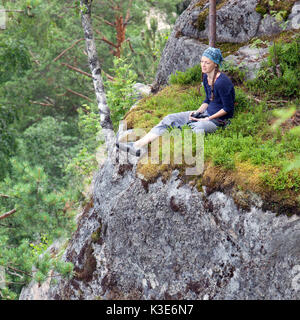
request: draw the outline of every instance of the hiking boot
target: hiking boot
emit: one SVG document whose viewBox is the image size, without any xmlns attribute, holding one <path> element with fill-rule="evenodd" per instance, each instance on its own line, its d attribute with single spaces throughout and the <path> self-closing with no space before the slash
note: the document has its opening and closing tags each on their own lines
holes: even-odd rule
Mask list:
<svg viewBox="0 0 300 320">
<path fill-rule="evenodd" d="M 116 144 L 117 148 L 121 150 L 129 153 L 135 156 L 139 157 L 141 154 L 141 149 L 138 149 L 134 147 L 134 142 L 130 142 L 126 143 L 117 142 Z"/>
</svg>

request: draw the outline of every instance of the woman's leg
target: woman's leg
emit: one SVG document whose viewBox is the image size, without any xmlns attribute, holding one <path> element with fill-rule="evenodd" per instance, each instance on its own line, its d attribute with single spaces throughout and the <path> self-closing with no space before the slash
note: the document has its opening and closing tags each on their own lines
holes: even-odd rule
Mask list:
<svg viewBox="0 0 300 320">
<path fill-rule="evenodd" d="M 219 127 L 212 122 L 213 121 L 207 120 L 203 120 L 195 122 L 188 124 L 195 133 L 199 133 L 199 132 L 203 131 L 206 133 L 211 133 L 215 132 L 218 128 Z"/>
<path fill-rule="evenodd" d="M 153 141 L 154 140 L 160 136 L 156 134 L 149 131 L 151 132 L 149 132 L 143 137 L 135 142 L 134 143 L 134 147 L 137 148 L 141 148 L 146 145 Z"/>
<path fill-rule="evenodd" d="M 139 148 L 140 148 L 148 144 L 160 136 L 166 131 L 168 127 L 179 127 L 185 125 L 189 120 L 189 115 L 191 111 L 187 111 L 185 112 L 181 112 L 168 115 L 161 120 L 159 124 L 158 124 L 154 127 L 142 138 L 138 140 L 134 143 L 134 147 Z"/>
</svg>

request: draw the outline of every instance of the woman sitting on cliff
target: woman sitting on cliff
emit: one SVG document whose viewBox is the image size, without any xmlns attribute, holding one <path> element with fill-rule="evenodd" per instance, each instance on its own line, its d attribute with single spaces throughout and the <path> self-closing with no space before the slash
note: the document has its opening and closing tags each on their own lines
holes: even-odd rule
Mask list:
<svg viewBox="0 0 300 320">
<path fill-rule="evenodd" d="M 207 133 L 215 132 L 218 128 L 225 125 L 229 119 L 233 117 L 234 110 L 235 92 L 234 87 L 230 79 L 223 73 L 219 71 L 223 58 L 220 50 L 209 46 L 203 53 L 201 60 L 202 75 L 206 98 L 198 110 L 182 112 L 171 114 L 165 117 L 142 138 L 134 143 L 133 142 L 125 143 L 117 142 L 117 147 L 122 150 L 137 156 L 140 156 L 142 148 L 163 134 L 168 127 L 180 127 L 186 124 L 190 126 L 193 131 L 197 133 L 201 131 Z"/>
</svg>

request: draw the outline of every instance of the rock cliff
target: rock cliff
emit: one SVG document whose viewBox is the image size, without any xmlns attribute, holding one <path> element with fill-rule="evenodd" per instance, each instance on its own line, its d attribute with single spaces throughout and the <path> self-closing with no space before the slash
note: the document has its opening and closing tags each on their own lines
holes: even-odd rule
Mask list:
<svg viewBox="0 0 300 320">
<path fill-rule="evenodd" d="M 168 182 L 160 178 L 155 182 L 148 183 L 136 175 L 136 164 L 115 164 L 107 160 L 95 178 L 93 201 L 80 216 L 78 227 L 68 245 L 63 258 L 75 265 L 75 276 L 70 280 L 59 279 L 57 284 L 47 285 L 47 290 L 40 288 L 43 292 L 42 299 L 300 299 L 300 217 L 295 215 L 290 218 L 284 215 L 277 216 L 275 212 L 263 211 L 260 199 L 256 198 L 249 211 L 238 209 L 231 197 L 220 192 L 208 193 L 204 188 L 203 193 L 183 182 L 175 170 Z M 34 299 L 34 283 L 22 292 L 20 299 Z"/>
</svg>

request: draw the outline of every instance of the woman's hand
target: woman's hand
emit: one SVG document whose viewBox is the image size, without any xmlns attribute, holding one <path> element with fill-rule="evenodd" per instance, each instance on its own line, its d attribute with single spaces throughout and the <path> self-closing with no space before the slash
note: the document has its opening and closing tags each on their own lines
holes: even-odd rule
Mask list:
<svg viewBox="0 0 300 320">
<path fill-rule="evenodd" d="M 198 111 L 191 111 L 189 115 L 189 120 L 193 120 L 196 119 L 192 117 L 193 114 L 197 112 Z"/>
<path fill-rule="evenodd" d="M 189 121 L 204 121 L 202 120 L 207 121 L 208 119 L 209 121 L 208 116 L 205 118 L 194 118 L 193 115 L 194 114 L 197 112 L 199 112 L 199 110 L 195 111 L 192 111 L 189 116 Z"/>
<path fill-rule="evenodd" d="M 195 118 L 191 117 L 191 120 L 196 121 L 208 121 L 209 119 L 208 115 L 206 118 Z"/>
</svg>

